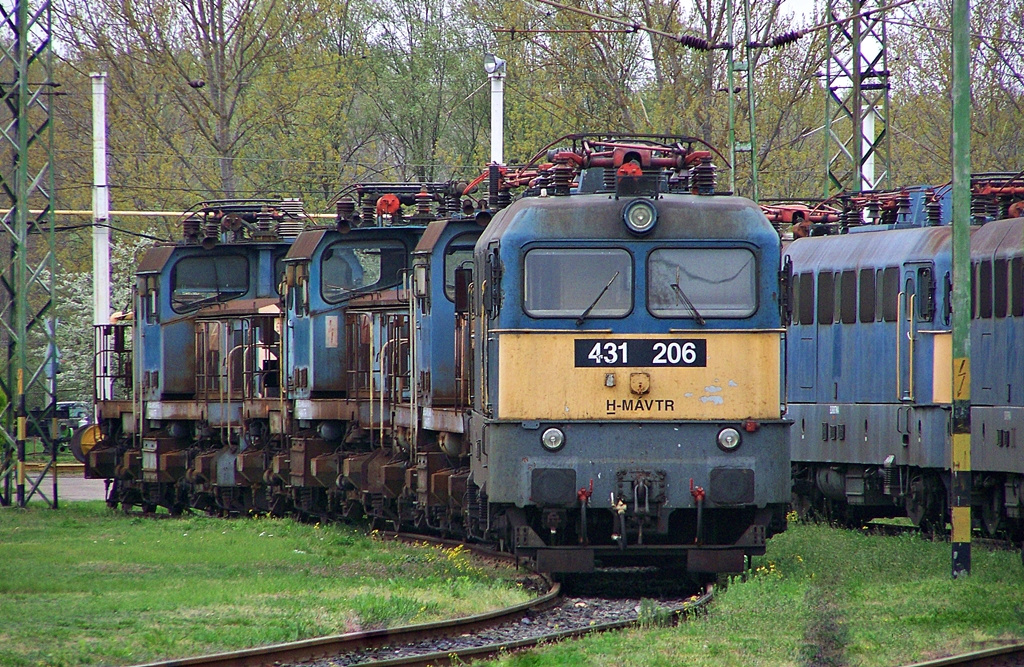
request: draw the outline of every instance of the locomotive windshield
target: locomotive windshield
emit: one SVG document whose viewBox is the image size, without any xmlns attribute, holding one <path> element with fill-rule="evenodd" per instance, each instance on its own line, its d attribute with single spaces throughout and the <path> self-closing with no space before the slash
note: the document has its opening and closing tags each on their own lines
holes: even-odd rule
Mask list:
<svg viewBox="0 0 1024 667">
<path fill-rule="evenodd" d="M 665 248 L 651 251 L 648 264 L 648 308 L 655 316 L 689 318 L 694 316 L 692 308 L 686 303 L 687 298 L 703 317 L 741 318 L 753 315 L 757 305 L 755 256 L 749 250 L 738 248 L 697 249 L 693 248 Z"/>
<path fill-rule="evenodd" d="M 624 249 L 573 248 L 531 250 L 525 256 L 524 309 L 532 317 L 581 317 L 585 311 L 588 317 L 624 317 L 632 309 L 633 275 L 631 255 Z"/>
<path fill-rule="evenodd" d="M 445 294 L 450 301 L 454 301 L 455 295 L 455 271 L 459 268 L 471 268 L 473 264 L 473 259 L 475 235 L 463 235 L 455 239 L 446 250 L 444 262 L 445 280 Z"/>
<path fill-rule="evenodd" d="M 337 303 L 351 297 L 354 292 L 391 287 L 399 284 L 401 271 L 406 267 L 406 259 L 407 253 L 404 245 L 396 241 L 385 241 L 354 243 L 341 241 L 333 244 L 324 250 L 321 261 L 322 289 L 322 297 L 329 303 Z"/>
<path fill-rule="evenodd" d="M 242 256 L 236 255 L 204 256 L 185 257 L 175 264 L 172 277 L 172 308 L 179 313 L 197 309 L 206 305 L 228 301 L 246 294 L 249 288 L 248 260 Z"/>
</svg>

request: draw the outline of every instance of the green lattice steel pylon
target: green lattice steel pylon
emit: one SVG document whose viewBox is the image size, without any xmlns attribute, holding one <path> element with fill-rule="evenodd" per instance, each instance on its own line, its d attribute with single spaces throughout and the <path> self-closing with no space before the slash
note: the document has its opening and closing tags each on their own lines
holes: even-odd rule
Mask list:
<svg viewBox="0 0 1024 667">
<path fill-rule="evenodd" d="M 50 1 L 0 0 L 0 178 L 0 246 L 0 335 L 7 349 L 0 362 L 7 365 L 0 373 L 0 390 L 4 403 L 0 416 L 0 504 L 24 506 L 37 492 L 52 508 L 57 508 L 56 445 L 51 436 L 56 436 L 56 353 L 54 307 L 54 239 L 51 102 L 53 98 Z M 48 456 L 46 468 L 36 476 L 26 473 L 26 440 L 40 441 Z M 51 468 L 52 491 L 49 499 L 39 486 Z"/>
<path fill-rule="evenodd" d="M 758 202 L 759 194 L 753 72 L 756 65 L 757 53 L 751 46 L 752 41 L 750 0 L 738 0 L 741 8 L 737 8 L 737 0 L 727 0 L 727 41 L 735 46 L 728 50 L 726 58 L 728 95 L 729 135 L 729 150 L 731 166 L 730 189 L 734 194 L 742 194 Z M 748 158 L 746 187 L 740 187 L 736 176 L 739 165 L 739 156 L 745 154 Z M 745 104 L 745 128 L 738 132 L 737 108 Z M 736 24 L 741 17 L 743 25 L 743 42 L 737 45 L 736 34 Z M 742 86 L 736 81 L 742 77 Z M 742 103 L 736 100 L 742 94 Z M 745 135 L 746 139 L 741 139 L 740 135 Z"/>
<path fill-rule="evenodd" d="M 827 40 L 825 138 L 825 173 L 824 194 L 826 198 L 837 193 L 891 188 L 891 172 L 889 118 L 889 74 L 887 60 L 885 12 L 877 9 L 885 5 L 885 0 L 828 0 L 825 21 L 835 23 L 829 27 Z M 852 16 L 859 17 L 848 21 L 839 22 Z"/>
</svg>

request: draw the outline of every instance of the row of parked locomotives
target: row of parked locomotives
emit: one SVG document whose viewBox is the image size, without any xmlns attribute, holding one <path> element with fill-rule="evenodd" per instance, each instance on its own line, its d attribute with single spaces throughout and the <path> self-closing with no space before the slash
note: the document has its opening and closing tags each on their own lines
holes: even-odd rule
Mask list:
<svg viewBox="0 0 1024 667">
<path fill-rule="evenodd" d="M 113 480 L 109 503 L 130 507 L 292 514 L 308 518 L 367 517 L 384 525 L 446 534 L 511 550 L 550 572 L 587 571 L 599 566 L 653 563 L 704 573 L 741 571 L 747 556 L 764 553 L 766 539 L 783 528 L 790 494 L 789 424 L 783 417 L 783 350 L 779 237 L 755 203 L 716 193 L 711 153 L 691 138 L 570 135 L 516 170 L 491 165 L 484 177 L 487 198 L 470 199 L 474 184 L 363 184 L 338 201 L 335 223 L 266 239 L 229 227 L 154 247 L 139 263 L 135 324 L 100 327 L 98 354 L 100 425 L 76 439 L 90 476 Z M 265 205 L 240 217 L 283 216 L 279 209 Z M 195 215 L 220 217 L 214 202 Z"/>
<path fill-rule="evenodd" d="M 799 239 L 788 246 L 783 259 L 791 269 L 791 320 L 787 337 L 788 414 L 795 423 L 791 432 L 795 502 L 801 509 L 816 508 L 837 519 L 857 522 L 873 518 L 905 515 L 921 527 L 944 530 L 949 510 L 952 368 L 952 281 L 951 228 L 940 198 L 930 193 L 923 205 L 929 211 L 922 227 L 909 215 L 890 224 L 851 226 L 848 234 Z M 1012 217 L 1024 196 L 1024 184 L 1011 175 L 980 175 L 972 180 L 970 374 L 972 503 L 975 526 L 988 535 L 1024 536 L 1024 460 L 1018 439 L 1024 431 L 1024 243 L 1024 218 Z"/>
</svg>

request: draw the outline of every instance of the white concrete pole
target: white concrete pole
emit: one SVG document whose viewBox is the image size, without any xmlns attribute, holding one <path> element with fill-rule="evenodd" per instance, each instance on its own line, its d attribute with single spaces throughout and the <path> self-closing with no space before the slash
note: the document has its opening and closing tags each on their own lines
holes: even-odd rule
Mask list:
<svg viewBox="0 0 1024 667">
<path fill-rule="evenodd" d="M 503 164 L 503 114 L 504 80 L 506 72 L 506 62 L 492 54 L 486 54 L 484 62 L 485 68 L 491 83 L 491 163 Z"/>
<path fill-rule="evenodd" d="M 106 103 L 105 85 L 107 72 L 91 73 L 93 97 L 93 164 L 94 174 L 93 197 L 93 308 L 95 325 L 108 324 L 110 316 L 110 276 L 109 245 L 110 241 L 109 216 L 109 194 L 107 180 Z"/>
<path fill-rule="evenodd" d="M 497 72 L 490 75 L 491 87 L 491 162 L 503 165 L 503 88 L 504 72 Z"/>
</svg>

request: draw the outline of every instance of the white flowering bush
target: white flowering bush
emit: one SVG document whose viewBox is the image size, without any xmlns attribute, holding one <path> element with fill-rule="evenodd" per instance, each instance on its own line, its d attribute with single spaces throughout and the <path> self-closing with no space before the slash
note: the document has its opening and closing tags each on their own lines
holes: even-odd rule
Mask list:
<svg viewBox="0 0 1024 667">
<path fill-rule="evenodd" d="M 57 326 L 57 344 L 59 352 L 58 400 L 91 400 L 93 393 L 93 278 L 91 272 L 58 272 L 55 283 Z M 111 268 L 111 306 L 113 311 L 132 309 L 132 288 L 134 284 L 134 269 L 142 252 L 152 245 L 152 240 L 115 233 L 112 238 L 110 262 Z"/>
</svg>

